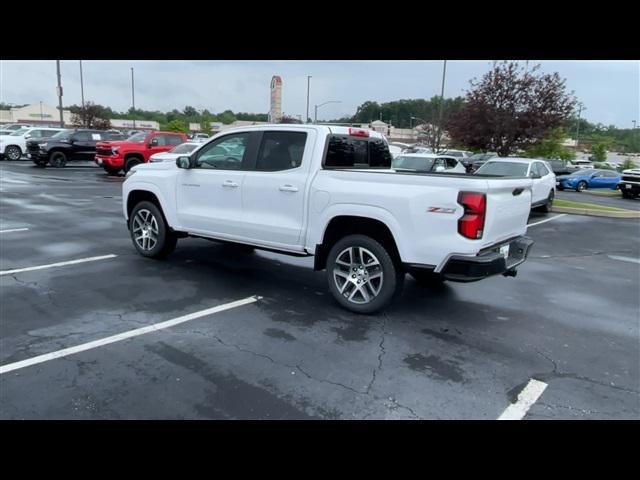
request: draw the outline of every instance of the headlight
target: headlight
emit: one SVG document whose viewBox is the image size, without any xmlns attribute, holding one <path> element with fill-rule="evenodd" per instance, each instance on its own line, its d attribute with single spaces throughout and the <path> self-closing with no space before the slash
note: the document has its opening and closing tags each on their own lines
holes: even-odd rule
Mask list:
<svg viewBox="0 0 640 480">
<path fill-rule="evenodd" d="M 41 144 L 38 146 L 43 149 L 47 147 L 47 143 L 46 142 Z"/>
<path fill-rule="evenodd" d="M 125 178 L 129 178 L 131 176 L 136 173 L 136 170 L 132 169 L 133 170 L 129 170 L 126 174 Z"/>
<path fill-rule="evenodd" d="M 115 155 L 119 151 L 120 147 L 112 147 L 112 149 L 111 149 L 113 154 Z"/>
<path fill-rule="evenodd" d="M 570 178 L 566 179 L 566 181 L 574 181 L 577 179 L 575 178 Z"/>
</svg>

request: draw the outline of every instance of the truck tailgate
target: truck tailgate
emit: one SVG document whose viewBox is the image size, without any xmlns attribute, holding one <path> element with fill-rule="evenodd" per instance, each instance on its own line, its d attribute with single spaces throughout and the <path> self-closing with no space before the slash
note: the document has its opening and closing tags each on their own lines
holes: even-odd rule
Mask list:
<svg viewBox="0 0 640 480">
<path fill-rule="evenodd" d="M 493 244 L 526 233 L 527 223 L 531 206 L 531 190 L 532 180 L 525 178 L 498 178 L 488 179 L 487 202 L 485 224 L 483 235 L 483 246 Z"/>
</svg>

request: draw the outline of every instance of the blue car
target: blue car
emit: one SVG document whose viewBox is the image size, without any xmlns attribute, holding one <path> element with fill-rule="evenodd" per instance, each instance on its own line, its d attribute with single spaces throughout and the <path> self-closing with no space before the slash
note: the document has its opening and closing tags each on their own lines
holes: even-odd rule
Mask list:
<svg viewBox="0 0 640 480">
<path fill-rule="evenodd" d="M 609 170 L 593 169 L 583 169 L 570 174 L 556 177 L 556 186 L 558 190 L 570 189 L 574 189 L 579 192 L 589 189 L 598 188 L 616 189 L 621 179 L 621 175 L 617 172 Z"/>
</svg>

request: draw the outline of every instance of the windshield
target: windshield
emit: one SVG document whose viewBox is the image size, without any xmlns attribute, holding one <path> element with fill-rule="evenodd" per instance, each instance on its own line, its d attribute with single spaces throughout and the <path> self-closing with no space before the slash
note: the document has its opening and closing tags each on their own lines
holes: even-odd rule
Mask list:
<svg viewBox="0 0 640 480">
<path fill-rule="evenodd" d="M 53 135 L 51 138 L 56 138 L 54 139 L 62 140 L 66 139 L 71 135 L 72 131 L 70 130 L 63 130 Z"/>
<path fill-rule="evenodd" d="M 177 146 L 170 151 L 172 153 L 189 153 L 199 146 L 199 144 L 197 145 L 185 143 Z"/>
<path fill-rule="evenodd" d="M 25 133 L 31 129 L 26 128 L 22 128 L 18 130 L 16 130 L 13 134 L 12 132 L 11 136 L 20 136 L 24 134 Z"/>
<path fill-rule="evenodd" d="M 520 163 L 501 161 L 497 162 L 493 162 L 487 162 L 476 171 L 476 174 L 483 174 L 503 176 L 526 176 L 528 168 L 528 163 Z"/>
<path fill-rule="evenodd" d="M 595 173 L 595 170 L 593 169 L 583 169 L 572 173 L 571 175 L 573 176 L 576 175 L 589 175 Z"/>
<path fill-rule="evenodd" d="M 138 132 L 140 133 L 137 133 L 128 138 L 127 141 L 132 142 L 143 142 L 145 139 L 147 135 L 147 134 L 143 132 Z"/>
<path fill-rule="evenodd" d="M 433 165 L 434 159 L 426 157 L 420 157 L 398 156 L 393 160 L 392 164 L 392 168 L 397 169 L 405 169 L 419 171 L 430 171 Z"/>
</svg>

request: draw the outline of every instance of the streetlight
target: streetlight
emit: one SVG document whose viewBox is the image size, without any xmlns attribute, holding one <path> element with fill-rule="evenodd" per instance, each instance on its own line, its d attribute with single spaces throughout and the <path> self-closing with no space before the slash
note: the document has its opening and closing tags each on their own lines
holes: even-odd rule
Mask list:
<svg viewBox="0 0 640 480">
<path fill-rule="evenodd" d="M 328 101 L 318 105 L 315 105 L 314 124 L 318 123 L 317 122 L 317 114 L 318 108 L 319 108 L 327 104 L 334 103 L 343 103 L 340 101 Z"/>
<path fill-rule="evenodd" d="M 580 118 L 581 112 L 582 110 L 586 110 L 586 106 L 585 108 L 581 101 L 578 105 L 578 116 L 576 130 L 576 151 L 578 150 L 579 144 L 579 136 Z"/>
<path fill-rule="evenodd" d="M 133 118 L 133 129 L 137 128 L 136 127 L 135 118 L 135 106 L 134 85 L 134 69 L 135 68 L 131 67 L 131 78 L 132 98 Z"/>
<path fill-rule="evenodd" d="M 443 71 L 440 102 L 439 116 L 437 134 L 436 141 L 438 144 L 438 150 L 439 148 L 440 138 L 440 134 L 442 121 L 444 101 L 443 98 L 445 84 L 446 70 L 446 65 L 447 61 L 444 59 L 443 67 Z"/>
<path fill-rule="evenodd" d="M 634 131 L 636 127 L 636 120 L 632 120 L 633 126 Z"/>
<path fill-rule="evenodd" d="M 43 122 L 43 116 L 42 101 L 39 102 L 40 106 L 40 112 L 41 122 Z"/>
<path fill-rule="evenodd" d="M 306 113 L 305 124 L 308 123 L 309 115 L 309 100 L 310 82 L 310 78 L 312 78 L 311 76 L 307 76 L 307 94 Z"/>
<path fill-rule="evenodd" d="M 62 101 L 63 91 L 61 81 L 60 60 L 56 60 L 57 74 L 57 92 L 59 104 L 60 128 L 64 128 L 63 107 Z"/>
</svg>

